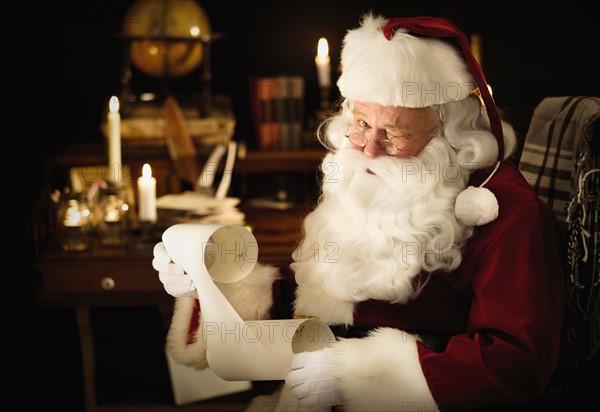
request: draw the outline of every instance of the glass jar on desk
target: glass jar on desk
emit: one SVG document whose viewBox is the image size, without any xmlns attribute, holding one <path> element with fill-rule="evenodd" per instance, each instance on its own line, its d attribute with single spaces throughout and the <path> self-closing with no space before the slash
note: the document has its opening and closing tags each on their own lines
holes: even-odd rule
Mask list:
<svg viewBox="0 0 600 412">
<path fill-rule="evenodd" d="M 124 245 L 127 239 L 128 226 L 128 217 L 129 205 L 125 188 L 114 186 L 110 186 L 100 190 L 95 216 L 99 240 L 102 245 L 113 246 Z"/>
<path fill-rule="evenodd" d="M 62 194 L 60 200 L 60 205 L 58 211 L 58 223 L 57 232 L 60 243 L 64 251 L 82 251 L 87 249 L 90 241 L 91 223 L 91 214 L 85 196 L 81 193 L 75 193 L 65 190 Z"/>
</svg>

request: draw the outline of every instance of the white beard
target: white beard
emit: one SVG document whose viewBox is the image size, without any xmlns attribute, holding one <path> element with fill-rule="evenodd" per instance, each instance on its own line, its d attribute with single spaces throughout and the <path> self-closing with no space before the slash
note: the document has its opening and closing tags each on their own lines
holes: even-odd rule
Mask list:
<svg viewBox="0 0 600 412">
<path fill-rule="evenodd" d="M 459 222 L 454 215 L 455 198 L 466 186 L 468 175 L 461 170 L 456 162 L 456 155 L 445 139 L 435 137 L 418 157 L 405 159 L 389 156 L 367 159 L 362 152 L 352 149 L 343 149 L 327 155 L 322 163 L 323 181 L 321 203 L 307 217 L 304 224 L 304 239 L 292 256 L 295 261 L 292 265 L 301 291 L 318 288 L 336 300 L 350 302 L 374 299 L 401 303 L 417 296 L 428 278 L 417 275 L 437 271 L 451 271 L 461 263 L 461 247 L 473 230 Z"/>
</svg>

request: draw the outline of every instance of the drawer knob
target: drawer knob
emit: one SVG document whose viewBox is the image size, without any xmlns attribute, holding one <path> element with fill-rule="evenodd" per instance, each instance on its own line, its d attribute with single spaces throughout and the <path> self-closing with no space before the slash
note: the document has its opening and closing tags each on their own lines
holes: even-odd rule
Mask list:
<svg viewBox="0 0 600 412">
<path fill-rule="evenodd" d="M 102 289 L 106 290 L 110 290 L 114 289 L 115 285 L 115 281 L 110 277 L 104 277 L 101 281 L 101 285 Z"/>
</svg>

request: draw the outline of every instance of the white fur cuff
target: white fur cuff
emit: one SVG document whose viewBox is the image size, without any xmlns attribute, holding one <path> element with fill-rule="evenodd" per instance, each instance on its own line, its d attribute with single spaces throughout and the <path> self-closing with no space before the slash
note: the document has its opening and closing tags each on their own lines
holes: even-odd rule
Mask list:
<svg viewBox="0 0 600 412">
<path fill-rule="evenodd" d="M 358 411 L 396 411 L 400 410 L 435 411 L 439 410 L 433 398 L 421 368 L 417 350 L 417 337 L 400 330 L 389 328 L 380 328 L 373 332 L 368 337 L 360 339 L 344 339 L 333 345 L 333 360 L 336 366 L 336 374 L 339 378 L 344 400 L 344 408 L 345 412 Z"/>
<path fill-rule="evenodd" d="M 193 311 L 196 310 L 196 298 L 188 297 L 180 297 L 175 299 L 174 311 L 166 341 L 166 347 L 169 352 L 177 362 L 192 367 L 199 369 L 205 369 L 208 365 L 206 357 L 206 343 L 202 336 L 202 329 L 200 326 L 194 333 L 194 341 L 189 344 L 190 323 L 193 316 Z"/>
</svg>

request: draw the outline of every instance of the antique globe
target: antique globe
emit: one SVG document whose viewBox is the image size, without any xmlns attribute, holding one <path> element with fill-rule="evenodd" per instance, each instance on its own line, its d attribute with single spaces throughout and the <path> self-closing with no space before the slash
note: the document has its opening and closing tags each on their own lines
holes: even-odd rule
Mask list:
<svg viewBox="0 0 600 412">
<path fill-rule="evenodd" d="M 204 43 L 210 38 L 211 28 L 209 18 L 201 5 L 193 0 L 138 0 L 127 10 L 122 27 L 122 33 L 124 37 L 130 40 L 130 59 L 134 66 L 146 75 L 157 78 L 174 78 L 183 76 L 193 71 L 202 63 Z"/>
</svg>

